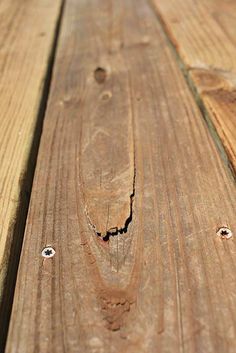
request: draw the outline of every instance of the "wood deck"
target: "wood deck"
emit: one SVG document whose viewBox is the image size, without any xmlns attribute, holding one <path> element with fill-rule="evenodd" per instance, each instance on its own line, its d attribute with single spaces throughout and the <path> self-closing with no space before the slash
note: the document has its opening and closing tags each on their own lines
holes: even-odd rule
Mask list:
<svg viewBox="0 0 236 353">
<path fill-rule="evenodd" d="M 200 2 L 189 0 L 121 0 L 10 1 L 0 4 L 0 13 L 4 20 L 0 30 L 2 78 L 0 125 L 1 226 L 0 246 L 0 352 L 13 353 L 135 353 L 234 353 L 236 349 L 236 273 L 235 269 L 236 199 L 235 177 L 236 163 L 236 5 L 234 1 L 204 0 Z"/>
</svg>

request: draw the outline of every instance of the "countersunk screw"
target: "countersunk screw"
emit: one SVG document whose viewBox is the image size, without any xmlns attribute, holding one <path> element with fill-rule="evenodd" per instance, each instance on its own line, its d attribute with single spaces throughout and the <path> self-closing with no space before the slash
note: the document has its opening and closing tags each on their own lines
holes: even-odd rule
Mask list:
<svg viewBox="0 0 236 353">
<path fill-rule="evenodd" d="M 55 254 L 56 253 L 53 247 L 49 246 L 46 247 L 42 250 L 41 255 L 45 258 L 52 258 Z"/>
<path fill-rule="evenodd" d="M 217 230 L 217 235 L 223 239 L 230 239 L 233 235 L 232 231 L 227 227 L 222 227 Z"/>
</svg>

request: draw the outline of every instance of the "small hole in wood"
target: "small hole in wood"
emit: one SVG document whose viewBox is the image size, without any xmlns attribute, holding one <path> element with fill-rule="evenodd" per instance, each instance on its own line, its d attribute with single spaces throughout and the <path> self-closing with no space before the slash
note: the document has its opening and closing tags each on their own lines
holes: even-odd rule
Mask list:
<svg viewBox="0 0 236 353">
<path fill-rule="evenodd" d="M 223 239 L 230 239 L 232 236 L 233 235 L 231 230 L 227 227 L 222 227 L 217 230 L 217 235 L 221 237 Z"/>
<path fill-rule="evenodd" d="M 98 67 L 94 72 L 94 77 L 97 83 L 101 84 L 105 82 L 107 74 L 105 69 L 100 67 Z"/>
<path fill-rule="evenodd" d="M 55 251 L 53 247 L 49 246 L 46 247 L 42 250 L 41 255 L 45 258 L 51 258 L 55 255 Z"/>
</svg>

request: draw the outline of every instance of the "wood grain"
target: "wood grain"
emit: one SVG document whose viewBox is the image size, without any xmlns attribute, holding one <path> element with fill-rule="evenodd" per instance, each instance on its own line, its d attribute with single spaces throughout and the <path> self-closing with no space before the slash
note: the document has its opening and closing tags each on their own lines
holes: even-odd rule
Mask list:
<svg viewBox="0 0 236 353">
<path fill-rule="evenodd" d="M 128 78 L 125 72 L 113 71 L 110 78 L 110 65 L 105 59 L 101 59 L 101 64 L 104 64 L 105 70 L 99 67 L 94 69 L 93 48 L 90 47 L 90 53 L 88 49 L 86 64 L 91 69 L 91 73 L 95 72 L 95 80 L 97 82 L 96 72 L 101 71 L 106 72 L 106 78 L 101 87 L 97 86 L 102 83 L 98 80 L 98 84 L 93 85 L 94 79 L 94 75 L 87 78 L 93 83 L 85 90 L 81 99 L 83 105 L 77 114 L 77 119 L 81 118 L 83 122 L 81 134 L 81 150 L 79 150 L 79 157 L 82 167 L 80 175 L 87 217 L 89 222 L 97 234 L 107 238 L 111 234 L 121 234 L 126 231 L 129 224 L 132 213 L 132 201 L 134 190 L 134 163 L 132 115 L 130 109 L 129 85 Z M 112 67 L 119 67 L 124 65 L 122 58 L 117 56 L 112 63 Z M 72 91 L 69 100 L 69 106 L 71 98 L 77 93 Z M 79 102 L 76 102 L 75 109 L 77 109 Z"/>
<path fill-rule="evenodd" d="M 35 176 L 16 289 L 6 352 L 11 353 L 109 352 L 113 353 L 130 352 L 176 352 L 233 353 L 235 349 L 236 280 L 235 261 L 235 203 L 236 190 L 181 73 L 153 11 L 145 0 L 125 0 L 121 1 L 101 0 L 85 1 L 68 0 L 66 4 Z M 109 223 L 107 205 L 112 204 L 114 225 L 123 224 L 127 216 L 132 193 L 132 212 L 126 232 L 102 239 L 92 225 L 99 224 L 100 229 Z M 230 240 L 222 239 L 215 232 L 226 224 L 234 234 Z M 42 258 L 41 251 L 47 245 L 51 245 L 57 253 L 50 259 Z"/>
<path fill-rule="evenodd" d="M 160 0 L 152 0 L 159 15 L 171 40 L 179 54 L 183 62 L 191 80 L 204 104 L 208 114 L 217 132 L 228 155 L 230 167 L 236 172 L 236 125 L 235 113 L 236 71 L 236 2 L 232 0 L 227 1 L 211 0 L 205 0 L 198 2 L 191 0 L 172 0 L 168 1 Z"/>
<path fill-rule="evenodd" d="M 32 166 L 28 164 L 36 126 L 43 87 L 51 51 L 57 20 L 59 16 L 61 1 L 14 1 L 10 1 L 1 1 L 0 8 L 0 87 L 1 106 L 0 115 L 0 240 L 0 305 L 2 297 L 12 244 L 13 232 L 16 236 L 15 242 L 19 245 L 21 241 L 22 224 L 24 223 L 22 209 L 30 184 L 29 173 L 32 179 Z M 17 221 L 18 213 L 21 213 L 21 221 Z M 31 171 L 26 170 L 29 166 Z"/>
</svg>

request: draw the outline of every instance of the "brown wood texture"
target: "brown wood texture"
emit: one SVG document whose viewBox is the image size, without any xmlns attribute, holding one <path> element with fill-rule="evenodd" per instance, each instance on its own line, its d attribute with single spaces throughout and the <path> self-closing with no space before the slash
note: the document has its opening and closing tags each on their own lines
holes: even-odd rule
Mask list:
<svg viewBox="0 0 236 353">
<path fill-rule="evenodd" d="M 56 25 L 60 10 L 60 0 L 52 1 L 22 1 L 6 0 L 0 2 L 0 92 L 1 98 L 0 121 L 0 307 L 6 280 L 6 276 L 12 244 L 12 239 L 15 235 L 14 247 L 20 247 L 23 229 L 26 210 L 23 211 L 30 185 L 30 177 L 32 183 L 32 165 L 29 165 L 32 144 L 37 123 L 44 82 L 51 53 Z M 18 214 L 21 214 L 21 218 L 18 222 Z"/>
<path fill-rule="evenodd" d="M 44 124 L 16 288 L 6 353 L 109 352 L 113 353 L 130 352 L 177 352 L 235 353 L 236 303 L 235 238 L 221 239 L 216 233 L 219 227 L 226 226 L 236 233 L 235 206 L 236 192 L 234 183 L 221 159 L 204 121 L 175 60 L 153 10 L 145 0 L 125 0 L 121 1 L 101 0 L 86 1 L 67 0 L 65 8 L 49 100 Z M 50 259 L 41 257 L 42 248 L 51 245 L 57 253 Z M 122 228 L 127 220 L 125 232 L 101 237 L 112 227 Z"/>
<path fill-rule="evenodd" d="M 227 1 L 211 0 L 196 1 L 192 0 L 172 0 L 168 1 L 162 0 L 152 0 L 171 40 L 178 52 L 185 65 L 191 80 L 201 98 L 228 155 L 232 169 L 236 170 L 236 59 L 236 2 L 232 0 Z"/>
</svg>

